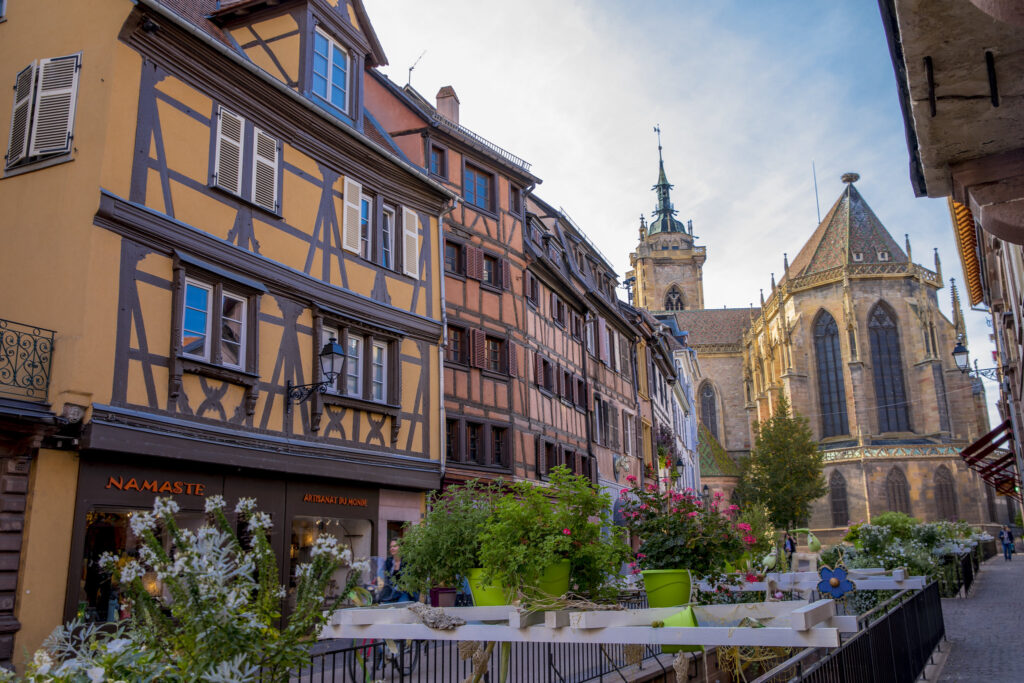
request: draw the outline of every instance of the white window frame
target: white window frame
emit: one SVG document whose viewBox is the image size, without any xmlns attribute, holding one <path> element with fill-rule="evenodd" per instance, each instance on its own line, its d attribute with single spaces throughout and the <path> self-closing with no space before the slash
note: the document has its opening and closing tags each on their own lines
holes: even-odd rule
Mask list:
<svg viewBox="0 0 1024 683">
<path fill-rule="evenodd" d="M 395 226 L 397 213 L 394 207 L 384 204 L 382 210 L 380 265 L 385 268 L 390 269 L 395 269 L 395 249 L 394 251 Z"/>
<path fill-rule="evenodd" d="M 324 96 L 314 92 L 312 82 L 310 84 L 310 94 L 322 100 L 327 104 L 348 114 L 350 109 L 353 59 L 351 53 L 323 30 L 318 27 L 314 31 L 325 39 L 328 45 L 327 64 L 327 72 L 324 76 L 326 83 L 326 91 Z M 334 55 L 337 50 L 344 53 L 346 62 L 345 81 L 341 88 L 345 94 L 344 106 L 340 107 L 331 100 L 332 89 L 335 85 L 332 79 Z M 316 42 L 314 39 L 313 44 L 314 54 L 316 47 Z M 316 73 L 312 71 L 313 66 L 311 64 L 311 73 Z"/>
<path fill-rule="evenodd" d="M 364 338 L 359 335 L 348 334 L 346 339 L 345 380 L 345 394 L 352 397 L 359 398 L 363 398 L 363 362 Z M 357 386 L 355 391 L 351 391 L 349 387 L 350 381 L 354 379 Z M 353 353 L 353 342 L 355 342 L 355 350 Z"/>
<path fill-rule="evenodd" d="M 185 291 L 182 301 L 181 347 L 183 356 L 209 362 L 210 358 L 213 317 L 213 301 L 214 287 L 205 283 L 191 279 L 186 279 Z M 202 354 L 189 353 L 186 349 L 185 341 L 187 313 L 189 309 L 188 302 L 188 290 L 190 286 L 205 291 L 207 307 L 206 311 L 206 328 L 204 332 L 204 346 Z"/>
<path fill-rule="evenodd" d="M 376 341 L 372 345 L 371 360 L 371 384 L 370 399 L 379 402 L 387 402 L 387 383 L 388 344 L 384 342 Z M 377 352 L 380 351 L 380 363 L 377 362 Z"/>
<path fill-rule="evenodd" d="M 219 339 L 221 346 L 221 364 L 226 367 L 243 370 L 246 366 L 248 310 L 248 298 L 228 291 L 222 291 L 221 314 L 217 323 L 221 326 L 221 333 Z M 235 364 L 224 361 L 224 345 L 223 326 L 225 320 L 230 320 L 240 323 L 239 363 Z M 240 320 L 232 318 L 227 318 L 224 313 L 223 299 L 230 299 L 240 302 L 241 306 L 242 315 Z"/>
<path fill-rule="evenodd" d="M 359 253 L 361 257 L 367 260 L 371 260 L 373 253 L 373 237 L 372 233 L 373 223 L 373 203 L 371 198 L 363 195 L 360 199 L 360 217 L 359 228 L 360 246 Z"/>
<path fill-rule="evenodd" d="M 623 439 L 622 450 L 625 455 L 632 455 L 633 423 L 634 416 L 624 411 L 622 412 L 623 420 Z"/>
<path fill-rule="evenodd" d="M 877 252 L 877 257 L 880 262 L 887 262 L 891 260 L 891 256 L 890 252 L 886 250 L 882 250 Z"/>
</svg>

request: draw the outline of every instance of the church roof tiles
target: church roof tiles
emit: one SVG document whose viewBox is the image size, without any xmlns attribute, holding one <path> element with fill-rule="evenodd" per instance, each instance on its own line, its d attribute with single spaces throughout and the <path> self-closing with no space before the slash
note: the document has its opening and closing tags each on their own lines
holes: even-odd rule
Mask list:
<svg viewBox="0 0 1024 683">
<path fill-rule="evenodd" d="M 871 264 L 884 262 L 906 263 L 909 259 L 857 190 L 850 178 L 856 179 L 856 174 L 849 174 L 843 177 L 847 184 L 845 189 L 807 242 L 793 260 L 790 269 L 790 276 L 795 277 L 823 271 L 853 263 Z"/>
<path fill-rule="evenodd" d="M 735 344 L 741 341 L 743 331 L 750 323 L 751 310 L 747 308 L 724 308 L 722 309 L 699 309 L 680 311 L 672 314 L 680 331 L 688 333 L 688 345 L 693 346 L 709 344 Z"/>
</svg>

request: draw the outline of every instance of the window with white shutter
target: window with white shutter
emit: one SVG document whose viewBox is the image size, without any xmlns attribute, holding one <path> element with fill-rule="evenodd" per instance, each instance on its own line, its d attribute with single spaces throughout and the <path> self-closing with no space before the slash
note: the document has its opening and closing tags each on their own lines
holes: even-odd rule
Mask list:
<svg viewBox="0 0 1024 683">
<path fill-rule="evenodd" d="M 214 182 L 217 186 L 234 194 L 241 195 L 242 185 L 242 168 L 244 149 L 245 120 L 241 117 L 222 107 L 218 107 L 217 139 L 214 174 Z"/>
<path fill-rule="evenodd" d="M 278 166 L 279 152 L 277 140 L 256 127 L 254 131 L 254 150 L 252 199 L 253 203 L 270 211 L 277 212 L 279 203 L 277 190 L 278 180 Z"/>
<path fill-rule="evenodd" d="M 349 177 L 345 177 L 344 181 L 343 248 L 354 253 L 359 253 L 361 244 L 361 211 L 362 185 Z"/>
<path fill-rule="evenodd" d="M 42 59 L 29 65 L 18 73 L 15 80 L 11 124 L 6 164 L 7 168 L 30 161 L 66 154 L 71 152 L 78 83 L 81 65 L 81 54 Z"/>
<path fill-rule="evenodd" d="M 408 208 L 403 208 L 403 269 L 405 274 L 415 278 L 419 277 L 420 220 L 416 212 Z"/>
</svg>

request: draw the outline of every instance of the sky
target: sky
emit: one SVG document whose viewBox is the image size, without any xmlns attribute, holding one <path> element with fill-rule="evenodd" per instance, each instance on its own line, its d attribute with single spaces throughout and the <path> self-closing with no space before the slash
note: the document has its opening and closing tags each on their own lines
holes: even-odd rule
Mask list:
<svg viewBox="0 0 1024 683">
<path fill-rule="evenodd" d="M 413 63 L 412 85 L 431 101 L 441 86 L 452 85 L 460 98 L 460 123 L 532 164 L 532 172 L 544 181 L 534 190 L 541 198 L 569 214 L 623 277 L 637 243 L 639 217 L 653 212 L 658 155 L 654 125 L 661 126 L 665 166 L 679 220 L 692 220 L 697 244 L 708 247 L 704 273 L 705 307 L 737 307 L 759 302 L 759 289 L 770 290 L 770 275 L 782 276 L 783 252 L 793 258 L 818 224 L 812 163 L 816 169 L 819 209 L 823 217 L 842 192 L 842 173 L 859 172 L 858 190 L 900 245 L 909 234 L 914 261 L 934 270 L 933 250 L 937 246 L 947 286 L 938 293 L 942 309 L 951 316 L 949 278 L 964 282 L 945 199 L 914 198 L 896 82 L 876 1 L 872 0 L 729 1 L 663 0 L 522 0 L 504 3 L 463 0 L 364 0 L 390 64 L 382 70 L 397 84 L 406 84 Z M 986 313 L 966 311 L 971 354 L 983 368 L 993 366 Z M 990 404 L 999 395 L 996 383 L 985 382 Z"/>
</svg>

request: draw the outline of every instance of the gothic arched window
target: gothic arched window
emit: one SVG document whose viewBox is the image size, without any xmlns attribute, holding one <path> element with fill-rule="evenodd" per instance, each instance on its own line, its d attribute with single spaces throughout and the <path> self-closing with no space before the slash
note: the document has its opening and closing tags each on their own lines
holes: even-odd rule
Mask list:
<svg viewBox="0 0 1024 683">
<path fill-rule="evenodd" d="M 885 303 L 878 303 L 871 311 L 868 322 L 879 427 L 879 432 L 910 431 L 908 408 L 905 389 L 899 334 L 894 314 Z"/>
<path fill-rule="evenodd" d="M 848 509 L 846 483 L 845 479 L 839 470 L 834 470 L 831 475 L 829 481 L 831 510 L 833 527 L 841 527 L 846 526 L 850 519 Z"/>
<path fill-rule="evenodd" d="M 935 471 L 934 477 L 936 505 L 939 518 L 943 520 L 956 521 L 958 517 L 958 509 L 954 478 L 949 469 L 944 465 L 940 465 Z"/>
<path fill-rule="evenodd" d="M 665 310 L 670 311 L 680 311 L 684 310 L 684 302 L 681 294 L 676 286 L 673 286 L 668 292 L 665 299 Z"/>
<path fill-rule="evenodd" d="M 886 484 L 887 503 L 889 511 L 900 512 L 910 515 L 910 509 L 909 486 L 905 475 L 901 469 L 895 466 L 888 473 Z"/>
<path fill-rule="evenodd" d="M 826 311 L 821 311 L 814 326 L 815 356 L 816 354 L 820 405 L 822 416 L 822 435 L 825 437 L 848 434 L 847 409 L 838 328 L 834 318 Z"/>
<path fill-rule="evenodd" d="M 717 438 L 719 437 L 717 426 L 716 397 L 714 387 L 708 382 L 704 382 L 700 389 L 701 415 L 701 420 L 711 433 Z"/>
</svg>

